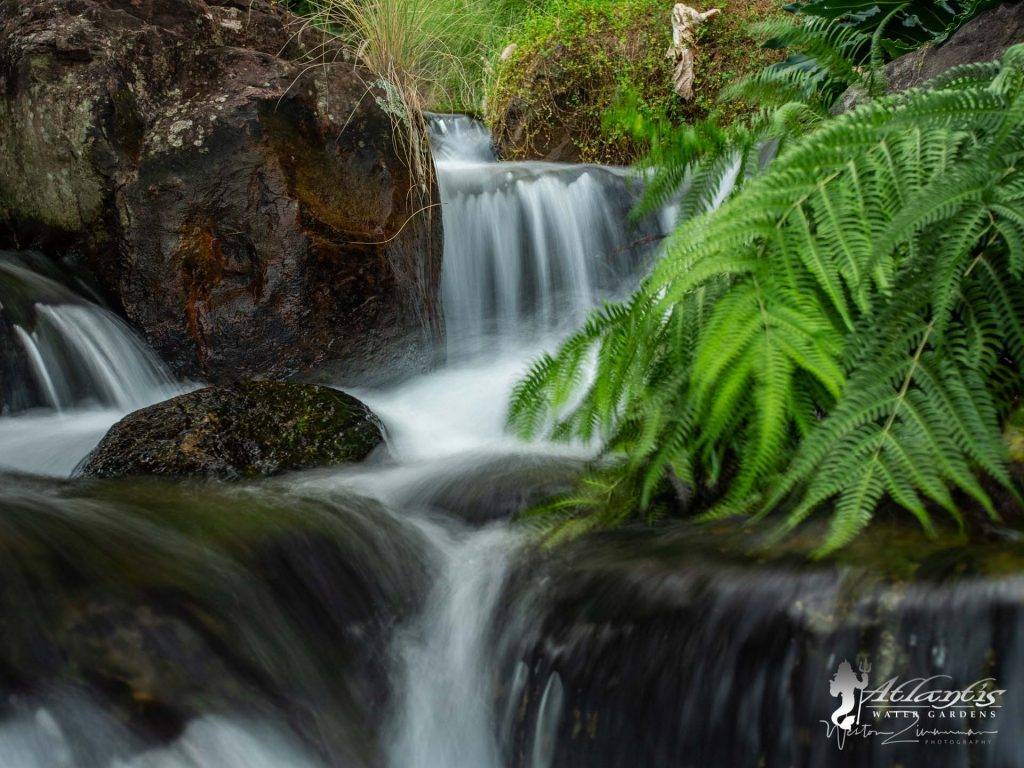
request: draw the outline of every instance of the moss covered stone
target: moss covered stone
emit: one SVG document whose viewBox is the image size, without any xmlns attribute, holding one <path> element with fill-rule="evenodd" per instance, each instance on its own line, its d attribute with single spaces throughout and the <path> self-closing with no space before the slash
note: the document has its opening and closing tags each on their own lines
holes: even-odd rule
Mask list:
<svg viewBox="0 0 1024 768">
<path fill-rule="evenodd" d="M 774 61 L 779 54 L 761 47 L 745 32 L 748 25 L 778 12 L 779 4 L 773 0 L 724 0 L 699 7 L 721 7 L 722 13 L 699 30 L 694 100 L 685 102 L 673 92 L 673 63 L 665 54 L 671 42 L 672 0 L 551 0 L 529 16 L 517 30 L 505 55 L 495 66 L 487 90 L 485 118 L 492 129 L 499 154 L 505 159 L 544 159 L 558 161 L 624 164 L 634 160 L 642 149 L 624 131 L 605 118 L 621 93 L 629 91 L 637 96 L 642 108 L 682 123 L 706 117 L 714 107 L 727 122 L 750 107 L 744 104 L 717 105 L 716 95 L 727 84 Z"/>
<path fill-rule="evenodd" d="M 155 476 L 231 479 L 274 475 L 281 472 L 361 460 L 383 441 L 380 423 L 365 405 L 345 393 L 323 386 L 261 381 L 205 388 L 132 413 L 113 427 L 81 467 L 81 474 L 92 477 Z"/>
</svg>

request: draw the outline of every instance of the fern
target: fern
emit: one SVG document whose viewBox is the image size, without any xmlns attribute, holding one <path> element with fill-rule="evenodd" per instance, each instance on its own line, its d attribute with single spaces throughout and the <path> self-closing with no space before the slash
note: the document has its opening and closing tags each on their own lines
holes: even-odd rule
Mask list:
<svg viewBox="0 0 1024 768">
<path fill-rule="evenodd" d="M 788 59 L 727 87 L 719 96 L 724 100 L 760 105 L 757 113 L 723 127 L 717 114 L 688 125 L 676 126 L 665 116 L 646 113 L 635 94 L 626 94 L 606 121 L 650 149 L 639 165 L 647 171 L 648 180 L 640 203 L 634 212 L 636 218 L 646 217 L 670 204 L 677 205 L 679 218 L 685 220 L 713 209 L 726 196 L 762 171 L 768 159 L 794 138 L 804 134 L 827 118 L 829 107 L 848 85 L 870 85 L 874 80 L 859 63 L 872 49 L 872 38 L 848 26 L 812 18 L 802 22 L 779 18 L 753 25 L 750 33 L 768 43 L 785 46 L 795 52 Z"/>
<path fill-rule="evenodd" d="M 839 95 L 850 85 L 867 86 L 872 79 L 870 74 L 880 63 L 874 54 L 876 43 L 871 36 L 845 24 L 816 18 L 777 17 L 751 26 L 752 36 L 776 47 L 784 47 L 794 52 L 788 58 L 757 73 L 742 79 L 725 90 L 725 98 L 738 99 L 768 107 L 778 107 L 791 102 L 803 102 L 824 115 Z"/>
<path fill-rule="evenodd" d="M 969 68 L 944 78 L 945 87 L 885 97 L 830 121 L 784 147 L 773 162 L 717 210 L 702 212 L 678 227 L 660 263 L 629 302 L 604 308 L 555 355 L 543 359 L 516 390 L 509 420 L 524 433 L 602 439 L 619 475 L 613 502 L 639 513 L 651 508 L 660 483 L 686 481 L 715 515 L 723 511 L 784 512 L 789 529 L 825 505 L 834 511 L 823 553 L 850 541 L 886 499 L 907 510 L 931 531 L 934 508 L 959 518 L 957 498 L 965 497 L 995 516 L 987 482 L 1012 488 L 998 422 L 1020 388 L 1024 350 L 1024 172 L 1024 46 L 1009 49 L 998 68 Z M 606 507 L 611 497 L 589 494 L 591 509 Z M 622 507 L 598 519 L 622 519 Z"/>
</svg>

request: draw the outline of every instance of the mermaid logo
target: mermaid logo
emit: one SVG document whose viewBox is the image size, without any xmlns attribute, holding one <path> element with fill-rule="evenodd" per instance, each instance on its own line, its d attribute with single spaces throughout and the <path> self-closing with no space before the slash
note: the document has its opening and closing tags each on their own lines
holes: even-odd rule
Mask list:
<svg viewBox="0 0 1024 768">
<path fill-rule="evenodd" d="M 839 698 L 840 702 L 839 706 L 832 714 L 830 719 L 833 725 L 848 733 L 859 722 L 863 691 L 867 687 L 869 680 L 870 664 L 863 660 L 859 664 L 859 675 L 854 672 L 851 664 L 844 659 L 839 665 L 837 670 L 830 682 L 830 695 Z"/>
</svg>

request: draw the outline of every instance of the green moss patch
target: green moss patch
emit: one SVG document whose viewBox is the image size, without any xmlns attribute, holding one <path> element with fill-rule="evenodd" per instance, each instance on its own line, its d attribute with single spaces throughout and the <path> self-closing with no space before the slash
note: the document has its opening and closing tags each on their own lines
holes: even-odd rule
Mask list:
<svg viewBox="0 0 1024 768">
<path fill-rule="evenodd" d="M 699 31 L 694 100 L 683 102 L 672 90 L 673 62 L 665 56 L 671 42 L 671 14 L 673 3 L 667 0 L 550 0 L 528 16 L 513 34 L 514 51 L 495 65 L 487 87 L 485 115 L 502 155 L 508 159 L 536 158 L 625 164 L 635 159 L 642 150 L 626 132 L 604 118 L 621 94 L 628 91 L 637 95 L 641 109 L 668 116 L 679 124 L 702 118 L 715 108 L 727 122 L 751 108 L 746 104 L 717 104 L 717 95 L 725 85 L 778 59 L 778 53 L 761 47 L 745 32 L 748 25 L 780 11 L 777 0 L 726 0 L 717 4 L 724 11 Z"/>
</svg>

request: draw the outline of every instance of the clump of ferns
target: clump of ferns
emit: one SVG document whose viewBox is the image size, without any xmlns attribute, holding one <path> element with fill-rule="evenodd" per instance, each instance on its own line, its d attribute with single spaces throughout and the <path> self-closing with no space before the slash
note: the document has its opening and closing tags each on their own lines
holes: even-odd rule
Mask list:
<svg viewBox="0 0 1024 768">
<path fill-rule="evenodd" d="M 582 530 L 646 512 L 667 480 L 712 493 L 715 502 L 703 516 L 742 514 L 779 520 L 780 531 L 791 531 L 818 510 L 829 510 L 830 522 L 818 555 L 848 544 L 886 499 L 911 513 L 928 533 L 935 530 L 934 509 L 962 525 L 960 500 L 967 499 L 994 519 L 1000 517 L 989 490 L 994 484 L 1017 496 L 999 426 L 1024 386 L 1024 46 L 1017 45 L 999 61 L 954 69 L 923 89 L 882 97 L 793 138 L 770 164 L 720 207 L 684 222 L 672 236 L 663 258 L 628 302 L 604 306 L 554 354 L 542 357 L 515 389 L 508 420 L 521 434 L 603 441 L 607 463 L 598 475 L 620 477 L 625 493 L 582 494 L 561 510 L 562 523 Z"/>
</svg>

